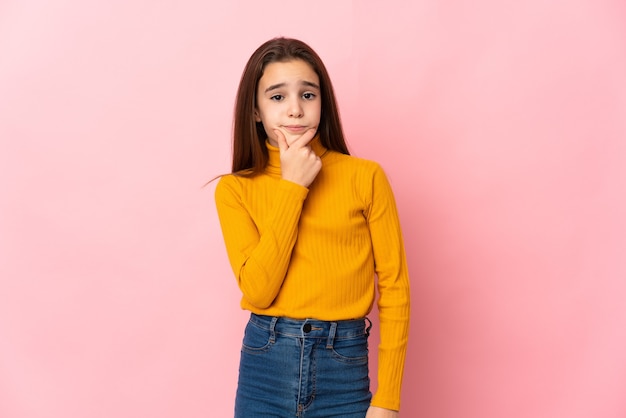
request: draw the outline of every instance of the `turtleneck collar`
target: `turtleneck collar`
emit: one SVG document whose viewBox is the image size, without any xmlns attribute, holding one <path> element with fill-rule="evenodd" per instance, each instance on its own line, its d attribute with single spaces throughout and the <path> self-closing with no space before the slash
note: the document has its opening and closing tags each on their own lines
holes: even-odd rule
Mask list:
<svg viewBox="0 0 626 418">
<path fill-rule="evenodd" d="M 266 146 L 268 150 L 269 158 L 268 163 L 266 169 L 267 172 L 279 174 L 281 173 L 280 164 L 280 152 L 279 148 L 274 146 L 266 139 Z M 328 151 L 321 142 L 319 134 L 313 138 L 309 144 L 317 156 L 321 157 Z"/>
</svg>

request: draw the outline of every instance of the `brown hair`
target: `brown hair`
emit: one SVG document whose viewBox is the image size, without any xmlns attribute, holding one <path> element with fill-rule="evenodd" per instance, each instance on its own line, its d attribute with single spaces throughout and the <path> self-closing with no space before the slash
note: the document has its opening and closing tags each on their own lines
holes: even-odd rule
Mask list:
<svg viewBox="0 0 626 418">
<path fill-rule="evenodd" d="M 319 77 L 322 104 L 320 122 L 318 128 L 321 143 L 328 149 L 345 154 L 349 154 L 344 137 L 335 96 L 329 75 L 321 59 L 313 49 L 303 42 L 295 39 L 281 37 L 267 41 L 254 52 L 246 65 L 241 78 L 236 98 L 234 115 L 232 172 L 242 175 L 252 176 L 261 172 L 266 166 L 268 159 L 268 151 L 265 145 L 267 135 L 261 122 L 256 122 L 254 116 L 258 83 L 267 65 L 274 62 L 285 62 L 298 59 L 302 60 L 309 64 Z"/>
</svg>

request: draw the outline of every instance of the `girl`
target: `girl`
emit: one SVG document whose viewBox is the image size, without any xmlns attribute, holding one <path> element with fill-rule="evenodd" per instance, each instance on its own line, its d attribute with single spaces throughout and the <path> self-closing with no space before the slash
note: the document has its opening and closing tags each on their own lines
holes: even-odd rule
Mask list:
<svg viewBox="0 0 626 418">
<path fill-rule="evenodd" d="M 393 194 L 383 171 L 376 163 L 350 156 L 346 146 L 331 81 L 321 59 L 308 45 L 295 39 L 277 38 L 264 43 L 251 55 L 241 78 L 235 106 L 232 174 L 223 176 L 216 187 L 215 198 L 228 256 L 243 296 L 241 307 L 252 312 L 243 339 L 235 410 L 235 417 L 316 417 L 369 418 L 398 417 L 401 385 L 409 328 L 409 281 L 402 238 Z M 376 283 L 379 294 L 378 304 L 381 341 L 378 354 L 378 389 L 373 398 L 369 389 L 367 340 L 371 324 L 366 317 L 374 303 Z"/>
</svg>

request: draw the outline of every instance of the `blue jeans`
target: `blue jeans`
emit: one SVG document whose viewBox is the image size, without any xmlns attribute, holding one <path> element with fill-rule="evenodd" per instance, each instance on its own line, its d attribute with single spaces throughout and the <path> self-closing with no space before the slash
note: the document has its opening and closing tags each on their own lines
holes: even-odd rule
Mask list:
<svg viewBox="0 0 626 418">
<path fill-rule="evenodd" d="M 294 417 L 319 418 L 339 417 L 344 418 L 364 418 L 371 400 L 369 385 L 367 341 L 371 324 L 367 319 L 331 322 L 308 319 L 296 320 L 280 317 L 263 316 L 252 314 L 246 328 L 242 346 L 238 385 L 235 406 L 235 418 L 275 417 L 280 418 Z"/>
</svg>

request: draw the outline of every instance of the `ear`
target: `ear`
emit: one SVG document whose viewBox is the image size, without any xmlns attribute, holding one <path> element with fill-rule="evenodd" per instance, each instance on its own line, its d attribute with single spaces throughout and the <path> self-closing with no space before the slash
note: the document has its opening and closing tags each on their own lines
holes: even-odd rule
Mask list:
<svg viewBox="0 0 626 418">
<path fill-rule="evenodd" d="M 255 108 L 254 113 L 254 117 L 256 122 L 261 122 L 261 118 L 257 108 Z"/>
</svg>

